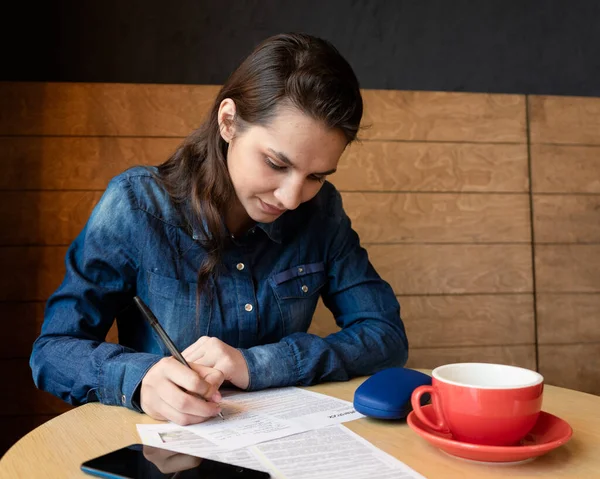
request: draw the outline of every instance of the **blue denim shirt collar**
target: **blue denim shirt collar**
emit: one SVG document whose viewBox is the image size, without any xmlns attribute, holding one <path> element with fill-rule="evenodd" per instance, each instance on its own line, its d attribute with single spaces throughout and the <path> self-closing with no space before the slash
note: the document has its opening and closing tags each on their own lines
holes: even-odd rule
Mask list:
<svg viewBox="0 0 600 479">
<path fill-rule="evenodd" d="M 271 223 L 257 223 L 254 227 L 262 229 L 270 239 L 276 243 L 281 244 L 282 242 L 282 225 L 283 219 L 281 217 Z M 191 204 L 188 202 L 184 208 L 184 213 L 189 219 L 187 222 L 182 219 L 179 223 L 190 224 L 193 239 L 198 240 L 204 236 L 199 222 L 195 215 L 192 213 Z M 207 229 L 206 219 L 202 219 L 202 226 Z"/>
<path fill-rule="evenodd" d="M 257 223 L 256 227 L 257 227 L 263 230 L 271 240 L 279 244 L 283 243 L 282 242 L 282 219 L 281 217 L 271 223 Z"/>
</svg>

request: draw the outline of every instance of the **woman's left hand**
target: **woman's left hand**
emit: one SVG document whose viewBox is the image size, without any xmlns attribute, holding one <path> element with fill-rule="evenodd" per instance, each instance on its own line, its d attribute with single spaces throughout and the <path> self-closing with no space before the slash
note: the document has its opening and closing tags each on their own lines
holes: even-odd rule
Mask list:
<svg viewBox="0 0 600 479">
<path fill-rule="evenodd" d="M 191 362 L 216 369 L 222 372 L 225 380 L 237 387 L 245 390 L 249 384 L 249 373 L 247 364 L 241 352 L 237 349 L 232 347 L 215 337 L 203 336 L 183 351 L 182 354 L 186 361 Z"/>
</svg>

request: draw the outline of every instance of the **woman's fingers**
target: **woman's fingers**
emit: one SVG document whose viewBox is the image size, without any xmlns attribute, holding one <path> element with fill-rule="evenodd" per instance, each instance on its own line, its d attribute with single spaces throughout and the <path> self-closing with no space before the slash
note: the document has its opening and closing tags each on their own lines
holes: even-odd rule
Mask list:
<svg viewBox="0 0 600 479">
<path fill-rule="evenodd" d="M 249 372 L 247 363 L 241 352 L 237 349 L 230 346 L 217 338 L 204 337 L 199 339 L 196 343 L 195 349 L 190 353 L 190 357 L 196 357 L 195 361 L 189 360 L 191 365 L 193 363 L 218 370 L 222 372 L 225 380 L 229 381 L 236 386 L 245 389 L 249 386 Z"/>
<path fill-rule="evenodd" d="M 161 402 L 157 404 L 158 412 L 169 420 L 180 425 L 185 425 L 199 423 L 216 416 L 221 410 L 217 403 L 209 401 L 183 390 L 173 383 L 165 383 L 161 388 L 159 395 Z"/>
<path fill-rule="evenodd" d="M 142 381 L 141 392 L 141 406 L 144 411 L 153 418 L 162 420 L 166 419 L 181 425 L 198 423 L 217 415 L 220 411 L 220 406 L 216 403 L 222 399 L 218 389 L 223 381 L 223 374 L 219 371 L 202 366 L 194 365 L 188 368 L 171 357 L 162 359 L 148 371 Z"/>
<path fill-rule="evenodd" d="M 218 399 L 214 399 L 214 396 L 210 396 L 216 401 L 220 401 L 221 397 L 220 393 L 218 391 L 225 379 L 224 373 L 219 370 L 205 365 L 194 363 L 190 363 L 190 367 L 192 367 L 199 375 L 203 377 L 205 381 L 214 386 Z"/>
<path fill-rule="evenodd" d="M 182 354 L 186 361 L 191 362 L 195 361 L 202 356 L 203 352 L 202 346 L 211 338 L 207 336 L 202 336 L 195 342 L 183 351 Z"/>
<path fill-rule="evenodd" d="M 168 375 L 168 379 L 180 387 L 190 392 L 200 396 L 208 400 L 212 399 L 221 383 L 214 384 L 215 377 L 211 377 L 211 383 L 203 377 L 213 371 L 203 370 L 199 370 L 190 364 L 190 368 L 183 365 L 174 358 L 169 358 L 168 369 L 165 370 Z"/>
</svg>

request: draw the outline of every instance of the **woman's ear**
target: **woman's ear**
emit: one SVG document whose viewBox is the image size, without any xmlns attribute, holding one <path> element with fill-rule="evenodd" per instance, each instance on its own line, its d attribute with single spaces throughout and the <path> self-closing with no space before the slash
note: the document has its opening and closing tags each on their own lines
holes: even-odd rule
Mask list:
<svg viewBox="0 0 600 479">
<path fill-rule="evenodd" d="M 230 98 L 225 98 L 220 104 L 218 112 L 218 119 L 220 134 L 224 141 L 228 143 L 233 139 L 235 132 L 234 122 L 236 111 L 236 106 L 234 101 Z"/>
</svg>

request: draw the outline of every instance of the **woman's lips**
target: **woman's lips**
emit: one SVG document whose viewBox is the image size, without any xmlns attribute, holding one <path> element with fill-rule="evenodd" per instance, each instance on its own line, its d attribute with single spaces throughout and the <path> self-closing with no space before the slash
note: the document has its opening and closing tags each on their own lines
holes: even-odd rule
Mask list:
<svg viewBox="0 0 600 479">
<path fill-rule="evenodd" d="M 280 209 L 274 206 L 264 202 L 264 201 L 259 198 L 260 205 L 262 210 L 266 213 L 272 215 L 280 215 L 286 211 L 285 209 Z"/>
</svg>

